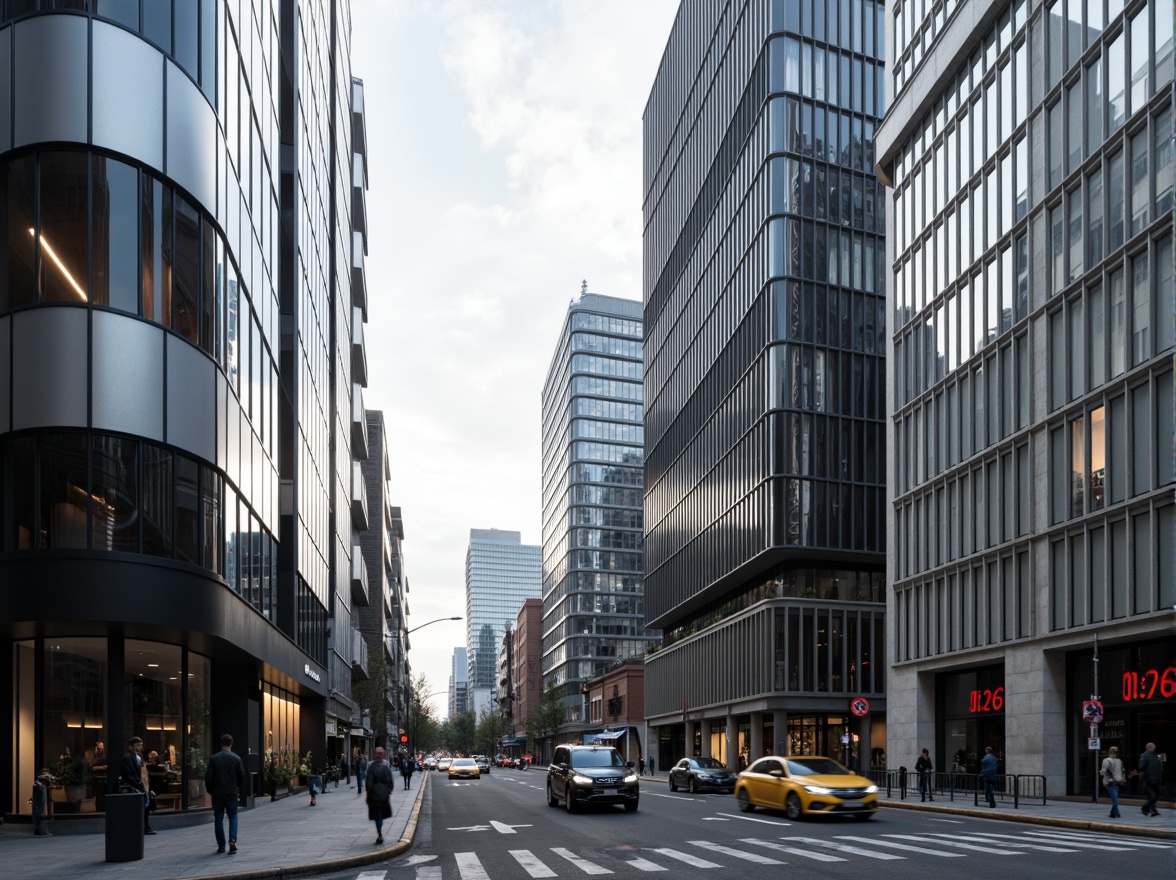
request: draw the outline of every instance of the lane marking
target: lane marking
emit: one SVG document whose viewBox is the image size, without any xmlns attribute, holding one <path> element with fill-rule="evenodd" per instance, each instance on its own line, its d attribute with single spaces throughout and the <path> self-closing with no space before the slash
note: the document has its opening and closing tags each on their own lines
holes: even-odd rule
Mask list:
<svg viewBox="0 0 1176 880">
<path fill-rule="evenodd" d="M 651 872 L 669 870 L 665 867 L 641 858 L 637 858 L 625 862 L 630 866 L 642 871 Z"/>
<path fill-rule="evenodd" d="M 1068 853 L 1080 852 L 1079 849 L 1069 848 L 1069 843 L 1064 846 L 1051 846 L 1041 843 L 1026 842 L 1025 838 L 1018 835 L 1006 834 L 994 832 L 970 832 L 969 839 L 991 839 L 994 846 L 1024 847 L 1047 852 Z M 1059 844 L 1063 841 L 1053 841 Z"/>
<path fill-rule="evenodd" d="M 465 880 L 489 880 L 488 875 L 483 868 L 475 853 L 471 852 L 463 852 L 453 854 L 461 876 Z"/>
<path fill-rule="evenodd" d="M 442 880 L 442 871 L 440 866 L 421 866 L 416 869 L 416 876 L 417 880 Z"/>
<path fill-rule="evenodd" d="M 1102 835 L 1067 832 L 1058 830 L 1042 831 L 1026 831 L 1027 835 L 1052 839 L 1067 843 L 1074 841 L 1096 841 L 1116 845 L 1170 850 L 1172 845 L 1114 835 Z"/>
<path fill-rule="evenodd" d="M 984 847 L 965 843 L 953 840 L 928 840 L 926 836 L 895 834 L 888 834 L 884 837 L 909 840 L 924 844 L 934 843 L 939 845 L 996 855 L 1018 856 L 1026 854 L 1022 852 L 1005 850 L 994 850 L 990 847 Z"/>
<path fill-rule="evenodd" d="M 939 857 L 955 858 L 966 857 L 963 853 L 948 852 L 906 844 L 879 840 L 872 838 L 852 836 L 838 836 L 838 839 L 849 840 L 879 846 L 895 848 L 900 850 L 921 853 Z"/>
<path fill-rule="evenodd" d="M 717 814 L 726 818 L 735 818 L 758 823 L 767 824 L 783 827 L 790 827 L 792 823 L 758 818 L 751 816 L 739 814 Z"/>
<path fill-rule="evenodd" d="M 546 878 L 558 876 L 555 871 L 549 868 L 528 850 L 510 850 L 509 853 L 527 872 L 532 878 Z"/>
<path fill-rule="evenodd" d="M 387 874 L 387 871 L 365 871 L 358 875 L 357 880 L 384 880 Z"/>
<path fill-rule="evenodd" d="M 723 866 L 716 863 L 703 859 L 669 848 L 653 848 L 652 851 L 696 867 L 703 868 L 719 868 Z"/>
<path fill-rule="evenodd" d="M 811 846 L 828 848 L 840 852 L 844 852 L 882 860 L 901 860 L 906 857 L 887 853 L 881 853 L 826 840 L 800 837 L 781 838 L 793 842 L 805 843 Z"/>
<path fill-rule="evenodd" d="M 490 820 L 490 826 L 502 834 L 514 834 L 518 833 L 513 829 L 524 827 L 534 827 L 529 824 L 510 825 L 493 820 Z"/>
<path fill-rule="evenodd" d="M 781 844 L 771 840 L 749 838 L 739 841 L 759 846 L 822 862 L 843 862 L 848 860 L 830 854 L 806 850 Z"/>
<path fill-rule="evenodd" d="M 714 852 L 728 855 L 740 859 L 760 864 L 768 864 L 779 865 L 788 863 L 755 853 L 750 853 L 708 841 L 687 841 L 692 845 Z"/>
<path fill-rule="evenodd" d="M 613 874 L 611 870 L 582 858 L 565 848 L 551 848 L 553 852 L 565 859 L 586 873 L 595 875 L 604 874 Z"/>
</svg>

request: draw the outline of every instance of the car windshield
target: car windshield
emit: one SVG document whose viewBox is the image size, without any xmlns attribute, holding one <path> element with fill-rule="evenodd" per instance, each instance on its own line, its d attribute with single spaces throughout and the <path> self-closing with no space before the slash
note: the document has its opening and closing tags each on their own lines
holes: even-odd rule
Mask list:
<svg viewBox="0 0 1176 880">
<path fill-rule="evenodd" d="M 805 758 L 801 759 L 788 759 L 787 764 L 789 774 L 793 776 L 826 775 L 849 775 L 850 771 L 836 761 L 826 758 Z"/>
<path fill-rule="evenodd" d="M 613 749 L 576 749 L 571 752 L 571 765 L 576 768 L 583 768 L 624 767 L 625 763 L 620 754 Z"/>
<path fill-rule="evenodd" d="M 452 763 L 456 766 L 473 766 L 476 762 L 472 759 L 457 759 Z"/>
<path fill-rule="evenodd" d="M 726 770 L 726 766 L 714 758 L 708 757 L 692 759 L 692 764 L 699 769 Z"/>
</svg>

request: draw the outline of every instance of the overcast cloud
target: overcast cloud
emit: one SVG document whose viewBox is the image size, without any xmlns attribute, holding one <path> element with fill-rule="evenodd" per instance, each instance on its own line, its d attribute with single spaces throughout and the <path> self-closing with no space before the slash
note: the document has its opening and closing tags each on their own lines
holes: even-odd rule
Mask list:
<svg viewBox="0 0 1176 880">
<path fill-rule="evenodd" d="M 353 0 L 353 74 L 364 80 L 369 163 L 367 276 L 370 293 L 366 336 L 369 376 L 364 405 L 385 412 L 392 473 L 392 502 L 403 510 L 410 628 L 435 618 L 464 614 L 464 561 L 470 527 L 518 530 L 524 543 L 540 544 L 540 393 L 568 304 L 586 278 L 591 292 L 641 299 L 641 116 L 677 7 L 677 0 L 474 0 L 448 2 Z M 439 623 L 413 637 L 410 658 L 415 673 L 425 672 L 433 691 L 447 690 L 453 648 L 466 642 L 463 623 Z M 431 701 L 445 714 L 443 696 Z"/>
</svg>

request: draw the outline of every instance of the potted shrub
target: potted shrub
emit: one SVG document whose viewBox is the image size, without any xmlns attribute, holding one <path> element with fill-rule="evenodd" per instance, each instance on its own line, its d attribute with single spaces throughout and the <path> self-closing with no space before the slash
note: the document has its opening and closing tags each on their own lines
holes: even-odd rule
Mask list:
<svg viewBox="0 0 1176 880">
<path fill-rule="evenodd" d="M 188 793 L 190 802 L 196 802 L 205 796 L 205 778 L 206 764 L 199 749 L 191 748 L 188 764 Z"/>
<path fill-rule="evenodd" d="M 50 774 L 53 778 L 54 784 L 63 788 L 67 801 L 82 801 L 86 796 L 86 786 L 89 774 L 88 769 L 83 761 L 73 759 L 67 755 L 62 755 L 58 761 L 50 764 L 48 769 Z"/>
</svg>

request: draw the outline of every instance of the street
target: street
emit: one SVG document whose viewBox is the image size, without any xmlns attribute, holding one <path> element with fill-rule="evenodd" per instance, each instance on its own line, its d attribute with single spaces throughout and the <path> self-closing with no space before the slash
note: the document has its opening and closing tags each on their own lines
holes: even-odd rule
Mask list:
<svg viewBox="0 0 1176 880">
<path fill-rule="evenodd" d="M 413 847 L 406 854 L 382 864 L 330 875 L 339 880 L 499 880 L 603 875 L 630 878 L 649 873 L 672 872 L 675 877 L 708 870 L 711 877 L 778 878 L 784 865 L 791 876 L 851 878 L 865 871 L 878 878 L 951 875 L 955 878 L 1028 877 L 1041 878 L 1109 875 L 1119 872 L 1142 877 L 1160 877 L 1173 871 L 1173 847 L 1169 842 L 959 816 L 948 817 L 882 807 L 869 822 L 833 816 L 790 823 L 782 812 L 741 813 L 731 795 L 671 793 L 663 783 L 643 783 L 640 810 L 628 814 L 619 807 L 600 808 L 572 815 L 546 804 L 544 770 L 536 768 L 526 771 L 498 770 L 476 781 L 448 781 L 443 773 L 432 774 Z"/>
</svg>

